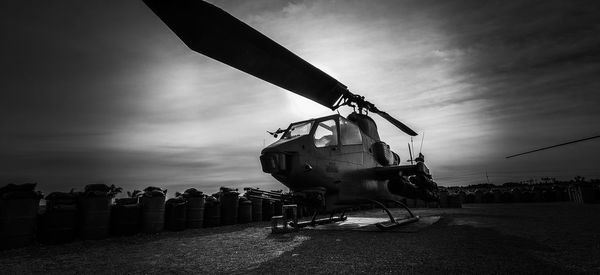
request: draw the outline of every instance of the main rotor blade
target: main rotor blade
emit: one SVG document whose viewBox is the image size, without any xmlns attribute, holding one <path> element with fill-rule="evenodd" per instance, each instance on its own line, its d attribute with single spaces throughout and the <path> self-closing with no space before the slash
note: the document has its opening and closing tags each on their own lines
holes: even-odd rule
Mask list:
<svg viewBox="0 0 600 275">
<path fill-rule="evenodd" d="M 312 100 L 331 109 L 342 95 L 349 92 L 344 85 L 259 32 L 218 7 L 203 1 L 185 0 L 144 0 L 147 6 L 191 49 L 249 74 Z"/>
<path fill-rule="evenodd" d="M 401 122 L 391 116 L 387 113 L 382 111 L 376 110 L 370 110 L 373 112 L 379 115 L 407 134 L 411 136 L 415 136 L 418 134 L 417 133 Z"/>
<path fill-rule="evenodd" d="M 509 156 L 505 157 L 507 158 L 510 158 L 522 155 L 531 153 L 548 149 L 566 145 L 574 143 L 588 140 L 598 138 L 600 138 L 600 135 L 596 136 L 595 136 L 577 140 L 572 141 L 559 144 L 551 146 L 541 148 L 529 151 L 522 153 L 517 154 Z"/>
</svg>

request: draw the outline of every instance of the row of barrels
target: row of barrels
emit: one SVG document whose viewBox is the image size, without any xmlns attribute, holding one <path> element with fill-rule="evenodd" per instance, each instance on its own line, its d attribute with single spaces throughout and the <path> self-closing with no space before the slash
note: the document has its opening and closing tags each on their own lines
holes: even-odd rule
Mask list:
<svg viewBox="0 0 600 275">
<path fill-rule="evenodd" d="M 439 201 L 435 203 L 429 203 L 419 200 L 412 200 L 408 199 L 406 202 L 407 206 L 419 208 L 427 207 L 456 208 L 460 208 L 462 204 L 479 203 L 519 203 L 542 202 L 551 202 L 570 201 L 580 203 L 589 203 L 600 202 L 600 189 L 590 185 L 574 185 L 567 188 L 556 187 L 550 188 L 537 188 L 522 190 L 518 188 L 514 188 L 510 190 L 504 190 L 496 189 L 468 191 L 449 192 L 446 188 L 439 191 Z"/>
<path fill-rule="evenodd" d="M 242 224 L 257 221 L 269 221 L 273 215 L 281 215 L 283 202 L 256 197 L 248 198 L 240 195 L 237 191 L 226 188 L 211 196 L 207 196 L 192 188 L 174 198 L 166 200 L 166 191 L 159 188 L 148 188 L 138 196 L 113 200 L 112 196 L 96 191 L 82 194 L 56 192 L 46 196 L 46 208 L 41 212 L 39 206 L 41 195 L 38 191 L 29 196 L 0 194 L 0 249 L 14 248 L 25 246 L 35 241 L 46 244 L 56 244 L 70 242 L 76 239 L 102 239 L 111 236 L 123 236 L 141 233 L 156 233 L 164 230 L 177 231 L 189 228 L 214 227 L 222 225 Z"/>
<path fill-rule="evenodd" d="M 521 190 L 517 188 L 509 190 L 502 190 L 498 189 L 488 190 L 477 190 L 470 192 L 461 191 L 451 194 L 444 190 L 440 192 L 440 202 L 445 194 L 458 196 L 461 203 L 519 203 L 544 202 L 575 201 L 573 197 L 573 192 L 570 191 L 571 187 L 567 189 L 561 188 L 534 189 L 530 190 Z"/>
</svg>

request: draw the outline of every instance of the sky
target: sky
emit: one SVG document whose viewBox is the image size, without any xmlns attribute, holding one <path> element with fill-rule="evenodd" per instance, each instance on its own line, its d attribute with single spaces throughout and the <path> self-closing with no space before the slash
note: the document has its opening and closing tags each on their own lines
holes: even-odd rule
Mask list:
<svg viewBox="0 0 600 275">
<path fill-rule="evenodd" d="M 421 149 L 438 185 L 451 186 L 489 182 L 497 184 L 546 177 L 569 180 L 576 175 L 600 179 L 600 140 L 597 139 L 509 159 L 508 155 L 600 134 L 600 4 L 596 1 L 394 1 L 337 0 L 333 1 L 213 0 L 214 4 L 242 20 L 333 77 L 418 132 L 413 147 Z M 331 110 L 188 49 L 170 29 L 140 1 L 7 1 L 0 2 L 0 78 L 0 184 L 34 182 L 44 192 L 80 190 L 88 183 L 116 184 L 128 191 L 154 185 L 178 192 L 192 186 L 211 194 L 221 186 L 284 189 L 278 182 L 260 170 L 259 150 L 276 140 L 266 133 L 293 122 L 333 114 Z M 376 116 L 382 138 L 406 161 L 410 137 Z M 349 108 L 338 110 L 344 115 L 351 113 Z"/>
</svg>

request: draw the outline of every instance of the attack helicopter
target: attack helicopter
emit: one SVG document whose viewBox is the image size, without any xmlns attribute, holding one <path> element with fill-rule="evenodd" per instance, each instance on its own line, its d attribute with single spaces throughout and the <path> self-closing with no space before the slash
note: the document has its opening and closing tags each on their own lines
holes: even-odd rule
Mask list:
<svg viewBox="0 0 600 275">
<path fill-rule="evenodd" d="M 390 218 L 389 222 L 376 224 L 383 229 L 418 220 L 401 200 L 406 198 L 433 201 L 437 200 L 437 186 L 424 162 L 424 157 L 421 153 L 414 164 L 401 165 L 400 157 L 380 138 L 376 123 L 368 114 L 377 114 L 410 136 L 417 136 L 416 132 L 403 123 L 378 108 L 362 96 L 353 93 L 343 84 L 243 22 L 218 7 L 203 1 L 181 0 L 177 1 L 143 0 L 147 5 L 190 49 L 327 107 L 333 111 L 343 106 L 350 106 L 354 111 L 345 118 L 338 114 L 292 123 L 285 130 L 279 129 L 271 133 L 276 137 L 281 134 L 280 139 L 263 149 L 260 156 L 261 169 L 289 188 L 295 199 L 314 209 L 313 225 L 318 211 L 340 211 L 364 203 L 374 203 L 386 211 Z M 411 217 L 397 222 L 382 202 L 394 202 L 403 207 L 409 212 Z M 331 217 L 329 221 L 345 220 L 343 211 L 339 217 Z"/>
</svg>

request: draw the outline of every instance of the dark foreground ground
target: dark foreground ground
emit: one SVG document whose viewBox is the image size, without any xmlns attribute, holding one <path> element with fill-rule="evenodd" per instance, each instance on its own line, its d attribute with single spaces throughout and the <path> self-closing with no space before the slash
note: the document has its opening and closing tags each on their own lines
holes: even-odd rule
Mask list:
<svg viewBox="0 0 600 275">
<path fill-rule="evenodd" d="M 436 223 L 426 226 L 413 225 L 417 230 L 386 232 L 346 230 L 308 230 L 280 235 L 270 235 L 269 223 L 259 223 L 147 235 L 141 235 L 96 241 L 82 241 L 56 246 L 37 245 L 20 249 L 0 252 L 0 274 L 48 273 L 116 273 L 282 273 L 408 273 L 429 274 L 433 273 L 504 274 L 526 273 L 551 274 L 600 274 L 600 205 L 585 205 L 569 203 L 549 203 L 545 204 L 492 204 L 466 205 L 461 209 L 419 209 L 414 212 L 423 217 L 441 217 Z M 354 217 L 384 216 L 381 209 L 350 213 Z"/>
</svg>

